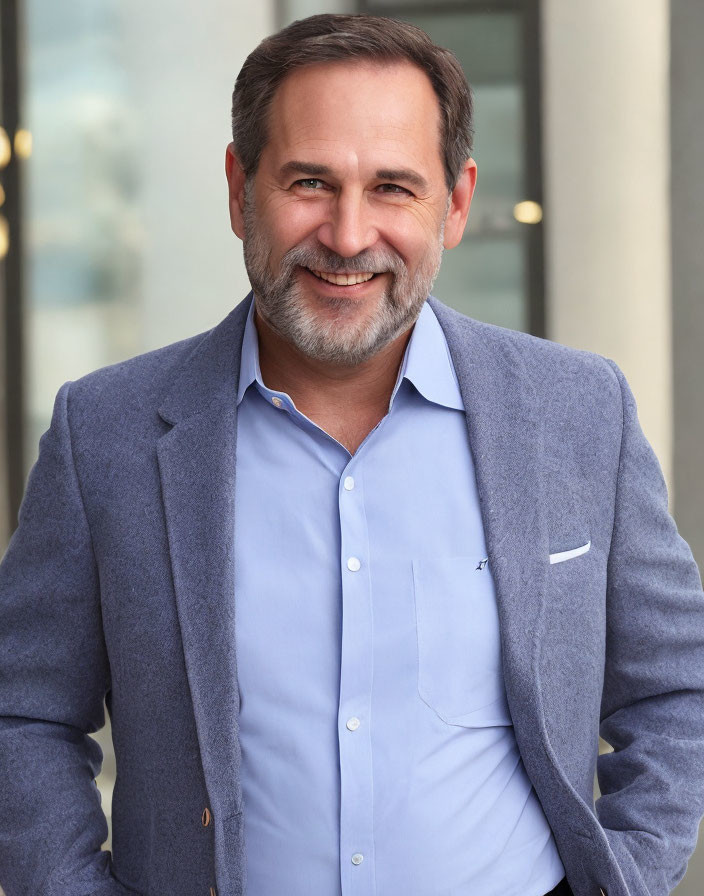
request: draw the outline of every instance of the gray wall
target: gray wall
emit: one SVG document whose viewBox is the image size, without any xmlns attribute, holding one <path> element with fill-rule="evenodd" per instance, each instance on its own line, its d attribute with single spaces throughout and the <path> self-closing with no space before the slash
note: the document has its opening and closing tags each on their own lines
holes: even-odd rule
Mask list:
<svg viewBox="0 0 704 896">
<path fill-rule="evenodd" d="M 702 148 L 704 144 L 704 4 L 699 0 L 672 0 L 671 9 L 672 60 L 671 65 L 671 144 L 673 348 L 674 400 L 674 494 L 677 520 L 681 533 L 689 542 L 700 565 L 704 567 L 704 477 L 702 469 L 704 450 L 704 180 L 702 174 Z"/>
<path fill-rule="evenodd" d="M 702 147 L 704 143 L 704 4 L 699 0 L 671 0 L 671 152 L 672 314 L 674 413 L 673 473 L 675 514 L 681 534 L 689 541 L 701 570 L 704 566 L 704 478 L 702 471 L 704 436 L 704 282 L 704 179 L 702 175 Z M 700 827 L 700 841 L 684 879 L 676 891 L 677 896 L 700 896 L 704 889 L 704 838 Z"/>
</svg>

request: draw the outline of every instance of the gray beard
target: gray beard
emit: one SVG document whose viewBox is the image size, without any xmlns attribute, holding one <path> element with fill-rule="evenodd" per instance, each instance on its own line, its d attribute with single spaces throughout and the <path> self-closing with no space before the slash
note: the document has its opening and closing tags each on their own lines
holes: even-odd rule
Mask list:
<svg viewBox="0 0 704 896">
<path fill-rule="evenodd" d="M 355 366 L 368 360 L 414 324 L 431 289 L 440 267 L 443 249 L 444 220 L 436 244 L 429 247 L 415 274 L 411 275 L 401 257 L 390 249 L 365 250 L 353 258 L 343 258 L 318 243 L 297 245 L 283 255 L 278 276 L 272 277 L 269 268 L 271 249 L 267 235 L 259 227 L 252 201 L 247 197 L 244 210 L 245 236 L 243 241 L 245 265 L 255 297 L 257 310 L 271 328 L 308 357 L 341 366 Z M 332 321 L 321 319 L 304 303 L 297 266 L 329 272 L 390 272 L 391 280 L 373 313 L 359 319 L 359 307 L 355 301 L 332 298 L 324 299 L 328 307 L 337 313 Z"/>
</svg>

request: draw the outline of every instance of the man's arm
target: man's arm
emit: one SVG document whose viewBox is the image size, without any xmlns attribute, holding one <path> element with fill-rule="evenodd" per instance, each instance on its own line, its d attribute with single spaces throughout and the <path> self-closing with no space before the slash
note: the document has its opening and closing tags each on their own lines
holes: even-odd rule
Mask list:
<svg viewBox="0 0 704 896">
<path fill-rule="evenodd" d="M 88 735 L 104 725 L 103 700 L 109 686 L 109 670 L 101 623 L 98 573 L 72 452 L 68 418 L 69 387 L 66 383 L 57 395 L 50 429 L 41 437 L 39 458 L 31 474 L 19 516 L 19 525 L 0 567 L 0 881 L 8 896 L 123 896 L 128 893 L 111 875 L 109 853 L 100 850 L 108 834 L 95 779 L 102 762 L 102 750 Z"/>
<path fill-rule="evenodd" d="M 634 399 L 621 371 L 610 361 L 620 383 L 623 406 L 623 426 L 614 523 L 608 570 L 606 666 L 602 706 L 601 735 L 615 750 L 598 758 L 598 779 L 602 795 L 595 807 L 618 859 L 633 896 L 667 896 L 681 878 L 696 843 L 698 826 L 704 810 L 704 597 L 697 568 L 687 543 L 680 537 L 668 512 L 666 487 L 657 461 L 639 426 Z"/>
</svg>

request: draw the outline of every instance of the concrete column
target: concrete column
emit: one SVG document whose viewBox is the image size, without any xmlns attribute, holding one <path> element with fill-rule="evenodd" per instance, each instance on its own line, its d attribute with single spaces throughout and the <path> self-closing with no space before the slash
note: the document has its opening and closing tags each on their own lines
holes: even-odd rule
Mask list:
<svg viewBox="0 0 704 896">
<path fill-rule="evenodd" d="M 669 4 L 666 0 L 593 0 L 589 3 L 560 0 L 544 0 L 542 12 L 546 267 L 548 336 L 556 341 L 597 352 L 616 360 L 628 379 L 637 399 L 642 426 L 659 458 L 668 482 L 672 482 L 672 388 L 668 118 Z"/>
</svg>

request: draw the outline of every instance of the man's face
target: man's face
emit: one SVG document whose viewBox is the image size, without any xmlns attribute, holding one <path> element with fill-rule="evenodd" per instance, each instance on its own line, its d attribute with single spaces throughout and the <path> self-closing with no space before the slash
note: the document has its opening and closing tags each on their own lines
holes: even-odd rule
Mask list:
<svg viewBox="0 0 704 896">
<path fill-rule="evenodd" d="M 246 267 L 256 298 L 258 312 L 272 328 L 310 358 L 353 366 L 367 360 L 413 324 L 440 268 L 446 216 L 454 201 L 448 192 L 440 143 L 440 111 L 431 83 L 421 70 L 410 64 L 329 63 L 305 67 L 287 77 L 276 92 L 270 109 L 269 134 L 255 177 L 242 189 L 241 174 L 234 159 L 228 163 L 234 229 L 243 238 Z M 475 179 L 472 166 L 467 207 Z M 452 244 L 460 240 L 453 231 Z"/>
</svg>

